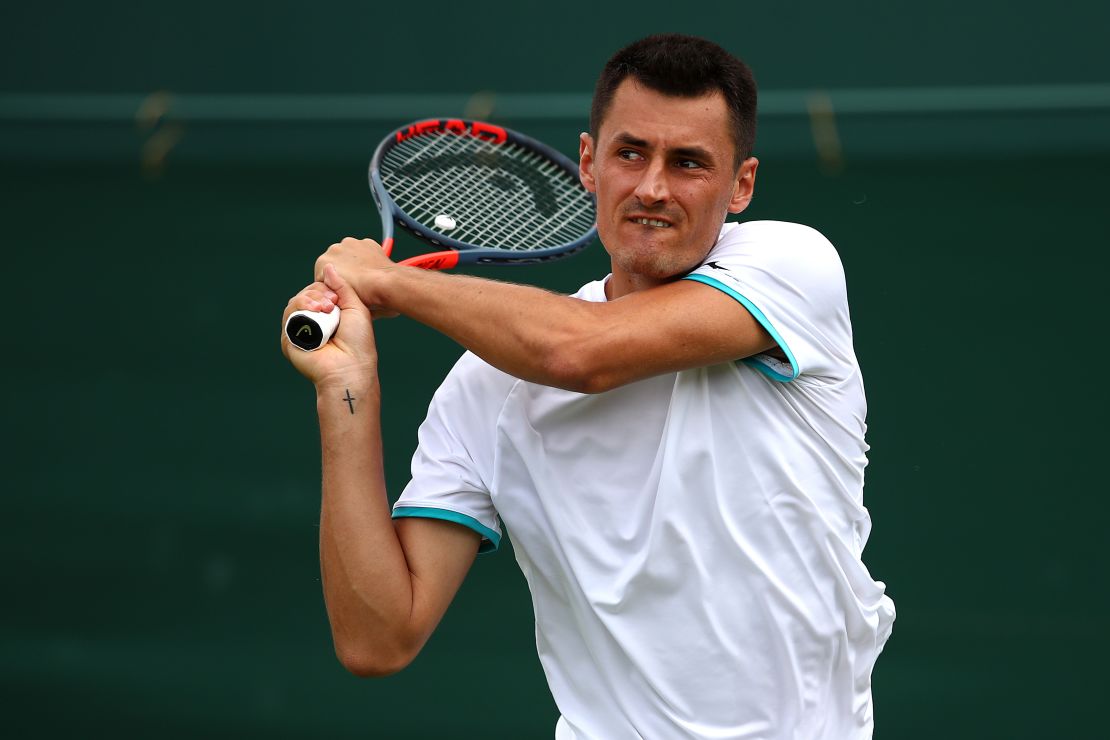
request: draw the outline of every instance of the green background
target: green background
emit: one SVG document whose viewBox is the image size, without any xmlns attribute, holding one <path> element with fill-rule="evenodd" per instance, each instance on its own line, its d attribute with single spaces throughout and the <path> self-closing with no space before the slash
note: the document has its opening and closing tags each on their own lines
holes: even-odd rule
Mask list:
<svg viewBox="0 0 1110 740">
<path fill-rule="evenodd" d="M 847 271 L 857 348 L 868 386 L 871 456 L 866 493 L 875 528 L 864 559 L 896 600 L 900 616 L 874 676 L 878 738 L 1027 738 L 1099 736 L 1108 646 L 1101 532 L 1109 512 L 1100 464 L 1106 404 L 1098 336 L 1110 151 L 1110 59 L 1101 48 L 1110 13 L 1103 4 L 1042 6 L 1023 2 L 851 3 L 835 9 L 804 3 L 704 3 L 681 13 L 670 3 L 469 5 L 434 2 L 390 9 L 355 3 L 52 4 L 0 10 L 0 196 L 7 228 L 6 464 L 0 554 L 6 578 L 0 621 L 0 688 L 7 708 L 0 729 L 9 738 L 112 734 L 125 737 L 550 737 L 556 716 L 535 655 L 530 601 L 509 549 L 480 559 L 438 631 L 413 666 L 393 678 L 362 680 L 346 675 L 332 654 L 317 569 L 318 454 L 312 390 L 281 359 L 276 336 L 284 301 L 308 280 L 315 255 L 339 236 L 374 234 L 379 227 L 365 185 L 365 159 L 381 135 L 411 116 L 244 116 L 232 103 L 249 95 L 290 96 L 297 111 L 323 96 L 427 95 L 413 116 L 487 106 L 491 117 L 573 152 L 587 112 L 573 113 L 605 59 L 618 45 L 653 31 L 678 30 L 709 35 L 753 64 L 769 105 L 760 125 L 758 194 L 745 218 L 800 221 L 822 230 L 839 247 Z M 399 493 L 426 403 L 460 349 L 419 325 L 401 318 L 379 324 L 389 487 Z M 607 270 L 598 245 L 572 260 L 542 267 L 500 268 L 482 274 L 570 291 Z M 806 106 L 813 90 L 827 91 L 838 113 L 839 158 L 818 155 Z M 133 110 L 159 89 L 186 100 L 148 129 L 137 126 Z M 531 114 L 514 94 L 572 101 L 548 117 Z M 225 94 L 214 115 L 190 113 L 187 96 Z M 166 157 L 149 159 L 158 135 L 173 143 Z M 981 102 L 1001 90 L 1010 102 L 991 111 Z"/>
</svg>

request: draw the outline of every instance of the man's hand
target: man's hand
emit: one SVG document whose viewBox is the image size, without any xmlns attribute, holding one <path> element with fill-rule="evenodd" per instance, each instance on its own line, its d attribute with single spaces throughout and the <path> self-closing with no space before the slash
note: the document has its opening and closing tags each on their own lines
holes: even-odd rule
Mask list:
<svg viewBox="0 0 1110 740">
<path fill-rule="evenodd" d="M 330 264 L 334 267 L 338 273 L 345 276 L 363 304 L 371 308 L 376 318 L 395 316 L 396 312 L 380 311 L 382 303 L 378 287 L 383 276 L 382 271 L 396 266 L 386 255 L 379 244 L 371 239 L 357 239 L 353 237 L 347 237 L 331 245 L 326 252 L 317 259 L 314 273 L 317 281 L 322 281 L 325 267 Z"/>
<path fill-rule="evenodd" d="M 281 344 L 283 353 L 295 368 L 320 388 L 330 385 L 347 384 L 355 377 L 377 378 L 377 354 L 370 313 L 354 290 L 340 275 L 334 266 L 326 263 L 319 266 L 321 280 L 306 287 L 289 301 L 282 318 Z M 306 352 L 294 347 L 285 335 L 284 328 L 290 314 L 297 310 L 324 311 L 342 311 L 339 327 L 329 342 L 313 352 Z"/>
</svg>

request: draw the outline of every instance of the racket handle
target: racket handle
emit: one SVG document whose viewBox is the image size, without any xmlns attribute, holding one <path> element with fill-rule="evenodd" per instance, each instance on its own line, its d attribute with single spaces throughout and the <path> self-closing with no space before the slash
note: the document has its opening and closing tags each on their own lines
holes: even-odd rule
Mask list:
<svg viewBox="0 0 1110 740">
<path fill-rule="evenodd" d="M 301 310 L 297 311 L 290 315 L 285 326 L 285 333 L 292 345 L 304 351 L 313 351 L 325 345 L 338 327 L 341 310 L 336 306 L 330 313 Z"/>
</svg>

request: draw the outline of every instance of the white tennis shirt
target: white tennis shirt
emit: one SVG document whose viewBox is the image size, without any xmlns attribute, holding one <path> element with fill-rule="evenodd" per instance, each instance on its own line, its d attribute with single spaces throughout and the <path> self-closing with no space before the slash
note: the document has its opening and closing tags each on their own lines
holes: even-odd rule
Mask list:
<svg viewBox="0 0 1110 740">
<path fill-rule="evenodd" d="M 560 713 L 555 738 L 601 740 L 688 738 L 843 740 L 872 737 L 871 671 L 894 621 L 894 605 L 860 560 L 871 522 L 861 500 L 866 461 L 864 388 L 854 354 L 843 271 L 836 251 L 824 237 L 808 227 L 780 222 L 726 224 L 705 263 L 686 277 L 733 296 L 763 324 L 790 360 L 785 363 L 767 356 L 648 378 L 605 393 L 586 395 L 520 381 L 465 353 L 434 396 L 412 463 L 412 477 L 393 513 L 453 520 L 482 534 L 484 549 L 496 548 L 504 522 L 532 594 L 539 656 Z M 585 285 L 576 298 L 604 302 L 604 280 Z"/>
</svg>

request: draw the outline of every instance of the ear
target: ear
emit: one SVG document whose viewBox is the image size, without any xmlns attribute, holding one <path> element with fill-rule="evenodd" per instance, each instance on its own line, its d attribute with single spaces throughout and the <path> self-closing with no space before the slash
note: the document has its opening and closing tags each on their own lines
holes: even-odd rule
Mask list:
<svg viewBox="0 0 1110 740">
<path fill-rule="evenodd" d="M 728 212 L 735 214 L 739 213 L 746 209 L 750 203 L 754 193 L 755 178 L 759 162 L 755 157 L 750 157 L 742 163 L 737 175 L 736 187 L 728 206 Z"/>
<path fill-rule="evenodd" d="M 583 186 L 588 192 L 596 193 L 596 183 L 593 172 L 594 158 L 594 143 L 591 136 L 586 132 L 580 133 L 579 164 L 579 172 L 580 180 Z"/>
</svg>

